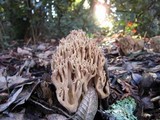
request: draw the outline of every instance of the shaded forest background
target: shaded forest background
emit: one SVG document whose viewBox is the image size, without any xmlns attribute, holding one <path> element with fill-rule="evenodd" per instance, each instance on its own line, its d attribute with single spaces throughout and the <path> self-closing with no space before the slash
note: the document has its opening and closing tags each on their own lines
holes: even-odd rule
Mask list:
<svg viewBox="0 0 160 120">
<path fill-rule="evenodd" d="M 160 0 L 106 0 L 105 6 L 107 9 L 107 16 L 106 20 L 112 23 L 112 28 L 108 27 L 109 26 L 100 27 L 97 23 L 94 13 L 94 8 L 98 1 L 99 0 L 0 0 L 0 48 L 5 49 L 3 48 L 11 47 L 17 42 L 28 42 L 26 41 L 36 42 L 44 40 L 56 39 L 57 40 L 67 35 L 71 30 L 76 29 L 82 29 L 87 32 L 90 37 L 94 37 L 95 34 L 99 33 L 103 35 L 110 36 L 116 33 L 122 32 L 124 34 L 137 35 L 151 37 L 160 34 Z M 84 5 L 87 4 L 87 7 Z"/>
</svg>

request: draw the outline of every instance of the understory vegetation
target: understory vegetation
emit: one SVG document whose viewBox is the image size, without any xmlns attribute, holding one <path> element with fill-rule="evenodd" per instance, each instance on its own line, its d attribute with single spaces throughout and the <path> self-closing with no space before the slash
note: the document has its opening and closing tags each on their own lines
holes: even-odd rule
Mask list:
<svg viewBox="0 0 160 120">
<path fill-rule="evenodd" d="M 106 17 L 105 19 L 106 25 L 101 25 L 103 26 L 98 25 L 95 15 L 95 8 L 96 4 L 102 4 L 97 0 L 37 0 L 18 0 L 14 1 L 10 0 L 0 0 L 0 42 L 1 40 L 0 48 L 12 47 L 12 45 L 10 44 L 23 43 L 24 40 L 26 44 L 31 42 L 33 43 L 43 40 L 41 41 L 49 40 L 53 38 L 55 39 L 59 39 L 67 35 L 71 30 L 76 29 L 82 29 L 87 32 L 90 37 L 96 36 L 97 34 L 110 36 L 116 33 L 120 33 L 133 35 L 137 35 L 151 37 L 159 34 L 160 32 L 159 22 L 160 16 L 159 10 L 160 8 L 160 1 L 156 0 L 131 0 L 133 1 L 127 0 L 107 0 L 102 2 L 103 6 L 105 6 L 106 10 Z"/>
</svg>

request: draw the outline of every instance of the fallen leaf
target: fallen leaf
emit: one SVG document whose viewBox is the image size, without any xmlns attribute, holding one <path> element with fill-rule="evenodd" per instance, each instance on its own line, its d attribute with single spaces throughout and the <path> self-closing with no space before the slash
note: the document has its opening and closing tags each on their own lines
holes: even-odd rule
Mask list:
<svg viewBox="0 0 160 120">
<path fill-rule="evenodd" d="M 0 119 L 3 120 L 28 120 L 24 118 L 24 113 L 9 113 L 8 116 L 0 116 Z"/>
<path fill-rule="evenodd" d="M 144 73 L 142 74 L 143 78 L 141 81 L 141 86 L 142 88 L 146 88 L 146 89 L 150 88 L 154 81 L 154 79 L 152 75 L 148 73 Z"/>
<path fill-rule="evenodd" d="M 47 50 L 49 51 L 47 51 L 43 53 L 40 53 L 36 56 L 39 57 L 41 59 L 46 59 L 53 54 L 53 51 Z"/>
<path fill-rule="evenodd" d="M 21 105 L 25 103 L 30 97 L 32 93 L 40 82 L 41 81 L 37 81 L 37 82 L 33 84 L 34 83 L 30 83 L 23 86 L 23 90 L 21 92 L 18 96 L 16 100 L 14 102 L 16 105 L 15 104 L 14 108 L 18 106 L 19 105 Z"/>
<path fill-rule="evenodd" d="M 80 120 L 93 120 L 98 109 L 98 96 L 94 88 L 89 88 L 88 92 L 86 94 L 81 102 L 77 111 L 73 119 Z"/>
<path fill-rule="evenodd" d="M 0 112 L 2 112 L 8 108 L 17 98 L 18 96 L 21 92 L 23 88 L 24 87 L 19 87 L 21 88 L 14 89 L 10 95 L 10 96 L 6 103 L 2 104 L 0 104 Z"/>
<path fill-rule="evenodd" d="M 43 51 L 47 48 L 46 47 L 44 44 L 40 44 L 39 46 L 38 44 L 37 50 L 39 50 Z"/>
<path fill-rule="evenodd" d="M 142 81 L 143 77 L 139 74 L 131 72 L 133 73 L 131 73 L 132 81 L 134 84 L 135 85 L 137 85 Z"/>
<path fill-rule="evenodd" d="M 8 82 L 8 87 L 10 87 L 14 85 L 22 83 L 27 80 L 29 79 L 25 78 L 22 78 L 24 77 L 17 75 L 13 75 L 15 76 L 7 76 L 7 80 L 6 82 L 6 79 L 4 76 L 0 76 L 0 89 L 6 89 L 7 87 L 7 83 L 5 83 Z"/>
<path fill-rule="evenodd" d="M 23 55 L 27 55 L 32 56 L 32 54 L 29 50 L 23 49 L 19 47 L 17 49 L 18 54 Z"/>
<path fill-rule="evenodd" d="M 9 94 L 8 96 L 8 93 L 0 93 L 0 104 L 4 103 L 8 98 Z"/>
<path fill-rule="evenodd" d="M 158 65 L 152 68 L 150 68 L 146 71 L 154 72 L 156 72 L 160 71 L 160 65 Z"/>
<path fill-rule="evenodd" d="M 47 116 L 47 120 L 67 120 L 67 118 L 66 117 L 59 114 L 52 114 Z"/>
<path fill-rule="evenodd" d="M 154 38 L 153 36 L 150 40 L 150 45 L 151 49 L 155 52 L 160 52 L 160 36 L 155 36 Z"/>
<path fill-rule="evenodd" d="M 129 62 L 124 62 L 123 66 L 126 71 L 131 72 L 133 71 L 133 67 L 131 63 Z"/>
<path fill-rule="evenodd" d="M 151 102 L 151 98 L 149 97 L 145 97 L 141 99 L 142 103 L 143 106 L 145 110 L 148 109 L 153 109 L 154 108 L 154 104 Z"/>
<path fill-rule="evenodd" d="M 27 73 L 25 74 L 29 74 L 29 71 L 31 67 L 32 69 L 35 65 L 36 64 L 34 60 L 26 60 L 22 66 L 21 67 L 18 73 L 17 74 L 17 75 L 21 75 L 21 74 L 25 67 L 27 69 Z"/>
</svg>

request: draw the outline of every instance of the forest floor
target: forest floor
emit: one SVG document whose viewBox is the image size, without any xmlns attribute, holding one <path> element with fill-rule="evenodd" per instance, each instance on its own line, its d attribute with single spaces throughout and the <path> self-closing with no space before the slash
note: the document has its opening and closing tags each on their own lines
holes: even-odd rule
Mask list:
<svg viewBox="0 0 160 120">
<path fill-rule="evenodd" d="M 71 114 L 65 109 L 60 105 L 56 97 L 55 88 L 51 81 L 51 75 L 52 73 L 50 61 L 52 59 L 52 55 L 55 51 L 58 45 L 53 42 L 46 43 L 41 43 L 34 45 L 23 46 L 19 47 L 0 53 L 0 119 L 5 120 L 38 120 L 36 119 L 45 120 L 54 120 L 75 119 L 74 114 Z M 133 98 L 136 104 L 132 104 L 136 106 L 128 106 L 132 108 L 125 108 L 131 111 L 129 115 L 131 115 L 118 120 L 136 120 L 136 119 L 141 120 L 156 120 L 160 119 L 160 62 L 160 53 L 151 51 L 147 48 L 147 44 L 144 44 L 143 49 L 121 47 L 120 43 L 117 44 L 115 39 L 120 39 L 118 38 L 106 38 L 106 39 L 96 44 L 99 44 L 105 55 L 105 57 L 108 62 L 109 83 L 110 89 L 110 95 L 105 99 L 99 100 L 98 109 L 94 118 L 96 120 L 116 120 L 118 115 L 117 116 L 108 110 L 113 110 L 113 104 L 116 105 L 117 101 L 121 101 L 129 97 Z M 132 44 L 128 39 L 127 45 Z M 120 117 L 123 117 L 121 113 Z M 75 118 L 78 120 L 81 118 Z"/>
</svg>

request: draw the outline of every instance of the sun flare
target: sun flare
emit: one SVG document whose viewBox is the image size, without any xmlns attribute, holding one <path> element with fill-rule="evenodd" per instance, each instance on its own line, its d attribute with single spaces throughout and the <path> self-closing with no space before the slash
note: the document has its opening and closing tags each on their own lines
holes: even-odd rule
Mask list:
<svg viewBox="0 0 160 120">
<path fill-rule="evenodd" d="M 107 9 L 105 5 L 105 1 L 103 0 L 98 0 L 98 1 L 95 6 L 95 16 L 97 20 L 99 26 L 102 27 L 109 27 L 111 29 L 113 26 L 112 22 L 108 19 L 109 14 L 108 16 L 107 11 Z"/>
<path fill-rule="evenodd" d="M 95 14 L 98 21 L 101 22 L 105 20 L 106 19 L 106 15 L 105 12 L 106 14 L 106 10 L 105 6 L 104 6 L 101 4 L 96 4 L 95 7 Z"/>
</svg>

